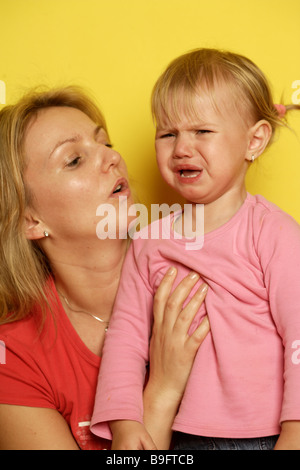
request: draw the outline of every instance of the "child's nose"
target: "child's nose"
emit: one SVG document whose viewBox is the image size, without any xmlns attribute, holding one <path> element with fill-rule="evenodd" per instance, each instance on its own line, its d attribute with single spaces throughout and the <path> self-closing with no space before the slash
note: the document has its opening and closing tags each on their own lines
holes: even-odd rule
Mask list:
<svg viewBox="0 0 300 470">
<path fill-rule="evenodd" d="M 174 158 L 179 158 L 190 157 L 193 155 L 193 151 L 191 139 L 190 139 L 186 136 L 178 135 L 176 139 L 176 141 L 174 149 Z"/>
</svg>

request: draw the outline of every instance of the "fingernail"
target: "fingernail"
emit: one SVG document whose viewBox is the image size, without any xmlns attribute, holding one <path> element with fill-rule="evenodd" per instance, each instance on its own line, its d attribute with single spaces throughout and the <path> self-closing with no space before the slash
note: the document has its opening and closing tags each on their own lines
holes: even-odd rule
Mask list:
<svg viewBox="0 0 300 470">
<path fill-rule="evenodd" d="M 171 275 L 170 276 L 174 274 L 175 271 L 175 267 L 172 267 L 168 270 L 167 275 Z"/>
<path fill-rule="evenodd" d="M 189 278 L 195 280 L 193 279 L 199 278 L 199 274 L 195 272 L 191 272 L 189 275 Z"/>
<path fill-rule="evenodd" d="M 207 284 L 203 284 L 201 287 L 201 293 L 203 293 L 203 294 L 207 292 L 208 288 L 208 285 Z"/>
</svg>

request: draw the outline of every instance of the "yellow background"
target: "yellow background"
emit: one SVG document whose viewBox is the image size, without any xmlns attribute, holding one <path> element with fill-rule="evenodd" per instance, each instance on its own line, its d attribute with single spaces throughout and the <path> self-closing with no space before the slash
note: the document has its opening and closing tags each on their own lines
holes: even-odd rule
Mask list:
<svg viewBox="0 0 300 470">
<path fill-rule="evenodd" d="M 298 92 L 291 85 L 300 79 L 300 0 L 253 0 L 246 2 L 239 0 L 0 0 L 0 80 L 6 84 L 6 104 L 13 103 L 26 89 L 40 84 L 55 85 L 79 84 L 95 96 L 106 117 L 113 143 L 126 160 L 140 200 L 148 205 L 152 203 L 175 202 L 178 198 L 164 185 L 156 168 L 154 149 L 154 130 L 149 106 L 151 90 L 156 79 L 165 67 L 175 56 L 197 47 L 213 47 L 229 49 L 246 55 L 257 63 L 270 79 L 276 101 L 280 101 L 282 94 L 286 103 L 291 102 L 293 93 Z M 247 189 L 253 193 L 260 193 L 290 213 L 300 222 L 300 113 L 294 112 L 288 121 L 295 132 L 283 130 L 274 144 L 259 160 L 252 165 L 247 177 Z M 300 102 L 300 91 L 297 96 Z"/>
</svg>

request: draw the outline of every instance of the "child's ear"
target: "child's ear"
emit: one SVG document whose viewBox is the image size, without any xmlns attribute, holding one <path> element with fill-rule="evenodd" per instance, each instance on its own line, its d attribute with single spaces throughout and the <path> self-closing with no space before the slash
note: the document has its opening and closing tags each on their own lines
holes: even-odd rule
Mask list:
<svg viewBox="0 0 300 470">
<path fill-rule="evenodd" d="M 269 122 L 265 120 L 259 120 L 250 130 L 250 135 L 248 149 L 247 160 L 251 161 L 261 155 L 267 146 L 271 138 L 272 134 L 272 128 Z"/>
<path fill-rule="evenodd" d="M 25 235 L 28 240 L 37 240 L 43 238 L 44 238 L 44 231 L 42 227 L 42 225 L 40 221 L 36 219 L 29 208 L 27 208 L 25 212 Z"/>
</svg>

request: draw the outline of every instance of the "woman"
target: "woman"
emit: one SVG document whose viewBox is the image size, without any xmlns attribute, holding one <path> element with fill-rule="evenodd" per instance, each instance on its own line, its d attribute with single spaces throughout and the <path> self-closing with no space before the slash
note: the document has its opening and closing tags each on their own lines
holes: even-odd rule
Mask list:
<svg viewBox="0 0 300 470">
<path fill-rule="evenodd" d="M 6 347 L 6 363 L 0 365 L 0 449 L 108 449 L 111 444 L 92 435 L 89 427 L 103 343 L 118 285 L 120 273 L 127 248 L 127 238 L 99 240 L 95 231 L 100 218 L 95 215 L 100 204 L 111 204 L 116 210 L 116 222 L 126 219 L 125 226 L 116 227 L 118 234 L 127 229 L 129 218 L 117 217 L 124 201 L 129 208 L 132 200 L 125 163 L 117 152 L 111 148 L 104 118 L 93 102 L 78 89 L 70 87 L 61 89 L 29 94 L 14 106 L 7 106 L 0 112 L 0 163 L 1 187 L 0 210 L 1 266 L 0 291 L 1 313 L 0 339 Z M 144 448 L 168 448 L 171 436 L 171 426 L 187 380 L 186 363 L 192 365 L 195 354 L 209 329 L 207 319 L 190 338 L 187 334 L 189 324 L 204 298 L 200 288 L 190 304 L 183 309 L 183 301 L 197 281 L 197 276 L 188 276 L 171 295 L 170 292 L 177 270 L 171 268 L 162 282 L 154 303 L 155 321 L 151 346 L 150 374 L 144 394 L 145 423 L 153 439 L 144 443 Z"/>
</svg>

